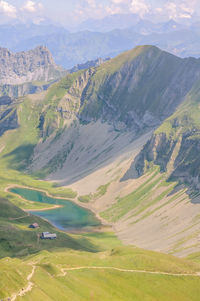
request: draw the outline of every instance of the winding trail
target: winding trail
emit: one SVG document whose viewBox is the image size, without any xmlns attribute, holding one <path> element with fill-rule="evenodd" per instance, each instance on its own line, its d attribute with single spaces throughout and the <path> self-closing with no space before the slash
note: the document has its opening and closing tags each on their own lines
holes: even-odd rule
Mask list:
<svg viewBox="0 0 200 301">
<path fill-rule="evenodd" d="M 36 266 L 33 266 L 32 271 L 28 276 L 27 279 L 28 283 L 25 288 L 20 290 L 19 292 L 12 295 L 10 299 L 8 297 L 8 300 L 13 301 L 15 301 L 18 297 L 22 297 L 32 290 L 32 289 L 34 285 L 31 281 L 32 277 L 33 277 L 35 272 Z"/>
<path fill-rule="evenodd" d="M 27 215 L 21 217 L 15 218 L 9 218 L 9 220 L 13 221 L 14 220 L 18 220 L 26 218 L 30 216 L 30 213 L 27 213 Z"/>
<path fill-rule="evenodd" d="M 64 277 L 66 276 L 68 272 L 72 271 L 85 270 L 112 270 L 121 272 L 136 273 L 140 273 L 158 275 L 164 275 L 178 277 L 200 277 L 200 272 L 192 274 L 178 273 L 180 274 L 174 273 L 169 273 L 165 272 L 138 270 L 127 269 L 112 267 L 108 267 L 102 266 L 104 267 L 93 266 L 89 267 L 85 266 L 79 266 L 81 267 L 65 268 L 61 268 L 61 274 L 57 275 L 57 277 Z M 25 288 L 12 295 L 11 297 L 6 299 L 6 300 L 15 301 L 18 297 L 22 297 L 24 296 L 33 289 L 34 283 L 31 281 L 34 275 L 36 267 L 35 265 L 32 265 L 32 269 L 31 273 L 27 276 L 27 280 L 28 282 Z"/>
<path fill-rule="evenodd" d="M 155 271 L 136 270 L 129 269 L 125 269 L 113 267 L 86 267 L 82 266 L 84 267 L 65 268 L 62 268 L 61 271 L 63 273 L 57 276 L 66 276 L 68 271 L 85 270 L 113 270 L 123 272 L 136 273 L 140 273 L 160 275 L 165 275 L 179 277 L 187 276 L 200 277 L 200 272 L 194 273 L 195 274 L 179 273 L 171 273 Z"/>
</svg>

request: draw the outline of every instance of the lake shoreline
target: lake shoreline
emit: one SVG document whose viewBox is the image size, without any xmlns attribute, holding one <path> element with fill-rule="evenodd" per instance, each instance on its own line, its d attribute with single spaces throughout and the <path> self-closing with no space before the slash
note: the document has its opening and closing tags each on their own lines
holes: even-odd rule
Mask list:
<svg viewBox="0 0 200 301">
<path fill-rule="evenodd" d="M 23 209 L 23 211 L 28 212 L 37 212 L 48 211 L 56 209 L 63 208 L 63 206 L 61 205 L 55 205 L 53 206 L 48 208 L 47 206 L 47 208 L 35 209 Z"/>
<path fill-rule="evenodd" d="M 49 192 L 44 190 L 26 186 L 17 184 L 10 184 L 3 190 L 8 193 L 12 193 L 10 190 L 10 189 L 15 188 L 21 188 L 28 189 L 34 191 L 38 191 L 43 193 L 48 197 L 60 200 L 65 200 L 73 203 L 84 209 L 91 211 L 100 222 L 102 226 L 109 227 L 107 226 L 112 227 L 112 225 L 106 222 L 93 208 L 91 204 L 84 204 L 80 202 L 79 202 L 77 198 L 75 199 L 62 197 L 56 196 L 51 195 Z M 51 206 L 48 210 L 48 208 L 34 209 L 22 209 L 23 211 L 28 212 L 38 212 L 52 210 L 57 208 L 52 208 Z M 15 194 L 19 197 L 25 201 L 27 201 L 27 202 L 29 201 L 25 199 L 20 196 L 21 195 Z M 60 205 L 56 205 L 54 206 L 59 206 L 63 207 Z"/>
</svg>

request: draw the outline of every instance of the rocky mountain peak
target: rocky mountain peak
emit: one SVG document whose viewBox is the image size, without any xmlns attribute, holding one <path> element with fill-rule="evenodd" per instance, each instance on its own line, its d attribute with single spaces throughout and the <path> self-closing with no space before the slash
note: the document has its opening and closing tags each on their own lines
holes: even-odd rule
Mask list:
<svg viewBox="0 0 200 301">
<path fill-rule="evenodd" d="M 12 85 L 21 84 L 26 82 L 37 81 L 48 81 L 56 79 L 60 77 L 64 70 L 60 67 L 56 65 L 50 52 L 45 46 L 40 46 L 26 52 L 22 52 L 14 53 L 5 48 L 0 48 L 0 84 L 3 85 L 8 84 Z"/>
</svg>

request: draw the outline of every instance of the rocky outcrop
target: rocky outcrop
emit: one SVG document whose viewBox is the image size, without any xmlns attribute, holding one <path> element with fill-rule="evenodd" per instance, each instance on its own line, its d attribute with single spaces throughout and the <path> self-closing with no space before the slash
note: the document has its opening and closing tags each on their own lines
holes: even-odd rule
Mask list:
<svg viewBox="0 0 200 301">
<path fill-rule="evenodd" d="M 188 184 L 192 187 L 196 189 L 200 189 L 200 160 L 199 156 L 200 146 L 200 142 L 199 138 L 193 138 L 193 132 L 185 132 L 176 139 L 175 140 L 171 137 L 167 137 L 165 133 L 154 135 L 152 137 L 147 143 L 139 154 L 135 159 L 121 181 L 138 178 L 144 174 L 152 164 L 157 165 L 160 167 L 161 172 L 165 172 L 168 173 L 169 179 L 178 180 L 180 184 Z M 170 164 L 172 165 L 170 169 Z"/>
<path fill-rule="evenodd" d="M 152 162 L 156 165 L 160 165 L 160 170 L 163 172 L 167 171 L 167 166 L 171 158 L 173 151 L 177 142 L 172 139 L 168 139 L 165 133 L 161 133 L 157 135 L 153 135 L 151 139 L 147 142 L 142 150 L 135 159 L 131 165 L 131 166 L 124 176 L 120 181 L 124 181 L 130 179 L 134 179 L 138 178 L 143 175 L 148 168 L 148 163 Z"/>
<path fill-rule="evenodd" d="M 12 53 L 8 49 L 4 48 L 0 48 L 0 85 L 19 85 L 26 82 L 40 81 L 44 81 L 46 82 L 61 78 L 65 73 L 64 69 L 56 65 L 51 54 L 47 48 L 43 46 L 40 46 L 32 50 L 26 52 Z"/>
<path fill-rule="evenodd" d="M 99 66 L 105 62 L 111 59 L 109 58 L 104 58 L 106 59 L 100 58 L 99 58 L 95 60 L 87 61 L 86 63 L 82 64 L 78 64 L 68 71 L 71 73 L 78 72 L 76 71 L 87 69 L 94 67 L 98 67 Z"/>
<path fill-rule="evenodd" d="M 199 100 L 200 94 L 199 83 L 198 81 L 185 99 L 184 103 L 180 106 L 176 112 L 161 125 L 161 127 L 157 129 L 149 141 L 145 145 L 141 151 L 132 163 L 129 169 L 121 180 L 121 181 L 140 177 L 145 174 L 146 171 L 154 165 L 158 165 L 161 172 L 165 172 L 167 177 L 172 180 L 176 180 L 181 184 L 185 184 L 189 185 L 191 190 L 200 190 L 200 159 L 199 155 L 200 149 L 200 123 Z"/>
<path fill-rule="evenodd" d="M 52 83 L 43 83 L 45 84 L 35 82 L 35 83 L 28 82 L 23 84 L 17 85 L 6 85 L 0 86 L 0 96 L 8 96 L 12 98 L 17 98 L 25 96 L 25 95 L 39 93 L 48 89 Z"/>
</svg>

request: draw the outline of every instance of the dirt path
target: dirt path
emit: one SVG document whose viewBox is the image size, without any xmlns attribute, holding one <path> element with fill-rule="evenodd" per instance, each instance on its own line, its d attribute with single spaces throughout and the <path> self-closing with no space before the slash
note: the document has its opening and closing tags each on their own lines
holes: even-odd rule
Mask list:
<svg viewBox="0 0 200 301">
<path fill-rule="evenodd" d="M 135 273 L 143 273 L 148 274 L 163 275 L 174 276 L 178 277 L 183 276 L 187 276 L 200 277 L 200 272 L 193 274 L 189 274 L 181 273 L 177 274 L 175 273 L 171 273 L 155 271 L 136 270 L 129 269 L 125 269 L 113 267 L 76 267 L 72 268 L 65 268 L 61 269 L 62 274 L 58 275 L 61 276 L 66 276 L 68 271 L 84 270 L 88 269 L 86 270 L 113 270 L 122 272 Z"/>
<path fill-rule="evenodd" d="M 187 276 L 194 277 L 200 277 L 200 272 L 199 272 L 195 274 L 191 274 L 179 273 L 181 274 L 163 272 L 139 270 L 125 269 L 113 267 L 100 267 L 92 266 L 94 267 L 81 266 L 83 267 L 63 268 L 61 270 L 61 274 L 58 275 L 58 277 L 64 277 L 66 276 L 68 272 L 72 271 L 85 270 L 112 270 L 121 272 L 136 273 L 152 274 L 157 275 L 163 275 L 179 277 Z M 34 284 L 35 283 L 31 282 L 32 278 L 34 275 L 36 267 L 37 266 L 33 265 L 31 273 L 27 276 L 27 279 L 28 283 L 25 288 L 21 289 L 18 293 L 13 294 L 10 298 L 5 299 L 7 300 L 14 301 L 19 297 L 23 297 L 24 296 L 33 289 Z"/>
<path fill-rule="evenodd" d="M 28 214 L 25 216 L 20 217 L 16 218 L 10 218 L 8 219 L 13 221 L 14 220 L 18 220 L 26 218 L 30 216 L 30 213 L 26 213 Z"/>
<path fill-rule="evenodd" d="M 44 208 L 38 209 L 40 208 L 36 209 L 23 209 L 23 211 L 28 212 L 32 211 L 30 212 L 36 212 L 49 211 L 54 210 L 59 208 L 63 208 L 63 206 L 61 205 L 55 205 L 51 207 Z"/>
<path fill-rule="evenodd" d="M 15 301 L 18 297 L 22 297 L 32 290 L 32 289 L 34 285 L 31 281 L 32 277 L 33 277 L 35 272 L 36 266 L 33 266 L 32 271 L 28 276 L 27 279 L 28 283 L 25 288 L 20 290 L 19 292 L 12 295 L 10 299 L 8 297 L 8 300 L 13 301 Z"/>
</svg>

